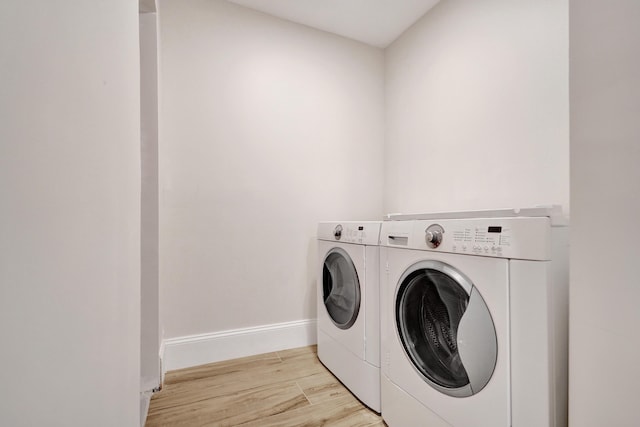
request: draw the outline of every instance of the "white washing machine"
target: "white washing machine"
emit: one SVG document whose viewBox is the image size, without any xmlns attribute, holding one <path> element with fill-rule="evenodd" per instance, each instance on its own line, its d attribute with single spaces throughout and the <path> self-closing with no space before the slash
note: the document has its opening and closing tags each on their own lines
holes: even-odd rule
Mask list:
<svg viewBox="0 0 640 427">
<path fill-rule="evenodd" d="M 379 241 L 381 222 L 377 221 L 365 222 L 323 222 L 318 224 L 318 239 L 319 269 L 317 293 L 318 337 L 318 356 L 322 363 L 357 397 L 371 409 L 380 412 L 380 378 L 379 267 Z"/>
<path fill-rule="evenodd" d="M 382 416 L 390 427 L 422 426 L 435 427 L 538 427 L 567 425 L 568 253 L 568 228 L 555 209 L 529 209 L 429 215 L 399 216 L 383 223 L 381 234 L 381 335 L 382 369 L 381 382 Z"/>
</svg>

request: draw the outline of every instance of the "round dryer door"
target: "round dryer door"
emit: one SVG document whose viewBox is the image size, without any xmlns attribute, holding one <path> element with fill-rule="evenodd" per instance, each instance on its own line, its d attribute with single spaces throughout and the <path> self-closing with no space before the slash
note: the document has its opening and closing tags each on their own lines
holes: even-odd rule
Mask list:
<svg viewBox="0 0 640 427">
<path fill-rule="evenodd" d="M 361 297 L 360 285 L 356 269 L 352 261 L 347 252 L 340 248 L 332 248 L 325 258 L 323 269 L 323 301 L 329 315 L 335 325 L 341 329 L 348 329 L 353 325 L 357 318 L 359 312 Z"/>
<path fill-rule="evenodd" d="M 401 278 L 396 298 L 396 326 L 404 351 L 419 374 L 431 387 L 449 396 L 466 397 L 477 393 L 484 388 L 492 376 L 497 361 L 497 338 L 490 312 L 478 290 L 467 277 L 450 265 L 437 261 L 423 261 L 410 267 Z"/>
</svg>

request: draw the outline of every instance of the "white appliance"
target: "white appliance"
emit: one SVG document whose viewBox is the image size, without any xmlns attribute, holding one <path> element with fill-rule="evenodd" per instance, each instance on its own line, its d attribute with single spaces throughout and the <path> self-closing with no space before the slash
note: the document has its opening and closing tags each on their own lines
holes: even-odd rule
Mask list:
<svg viewBox="0 0 640 427">
<path fill-rule="evenodd" d="M 318 239 L 319 269 L 317 293 L 318 333 L 318 356 L 321 361 L 352 393 L 371 409 L 380 412 L 379 279 L 379 241 L 381 221 L 368 221 L 366 222 L 323 222 L 318 224 Z"/>
<path fill-rule="evenodd" d="M 390 427 L 420 426 L 489 427 L 558 427 L 567 426 L 568 255 L 568 228 L 556 209 L 511 210 L 391 216 L 381 227 L 381 335 L 382 369 L 381 382 L 382 416 Z"/>
</svg>

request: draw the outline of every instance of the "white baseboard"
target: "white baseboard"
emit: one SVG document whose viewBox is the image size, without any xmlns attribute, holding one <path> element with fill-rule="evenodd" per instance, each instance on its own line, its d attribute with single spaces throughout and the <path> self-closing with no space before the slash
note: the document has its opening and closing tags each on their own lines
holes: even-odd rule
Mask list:
<svg viewBox="0 0 640 427">
<path fill-rule="evenodd" d="M 152 393 L 150 392 L 141 392 L 140 395 L 140 416 L 141 418 L 140 423 L 141 427 L 145 426 L 147 416 L 150 404 L 150 401 Z"/>
<path fill-rule="evenodd" d="M 316 326 L 318 322 L 314 319 L 303 320 L 204 334 L 172 338 L 163 341 L 163 372 L 210 363 L 242 357 L 305 346 L 316 344 L 317 340 Z"/>
<path fill-rule="evenodd" d="M 166 368 L 165 365 L 165 340 L 163 339 L 162 338 L 159 351 L 160 369 L 160 389 L 164 385 L 165 379 Z M 163 332 L 163 337 L 164 335 L 164 330 Z"/>
</svg>

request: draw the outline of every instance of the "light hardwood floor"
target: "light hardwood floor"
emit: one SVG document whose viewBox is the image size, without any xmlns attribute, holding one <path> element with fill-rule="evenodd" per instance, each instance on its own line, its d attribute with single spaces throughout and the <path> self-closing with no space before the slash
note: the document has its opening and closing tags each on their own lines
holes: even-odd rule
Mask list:
<svg viewBox="0 0 640 427">
<path fill-rule="evenodd" d="M 166 373 L 164 388 L 152 397 L 146 427 L 163 426 L 288 426 L 292 427 L 307 426 L 381 427 L 385 425 L 380 416 L 367 408 L 350 393 L 317 359 L 316 346 L 311 346 L 243 358 L 174 371 Z"/>
</svg>

